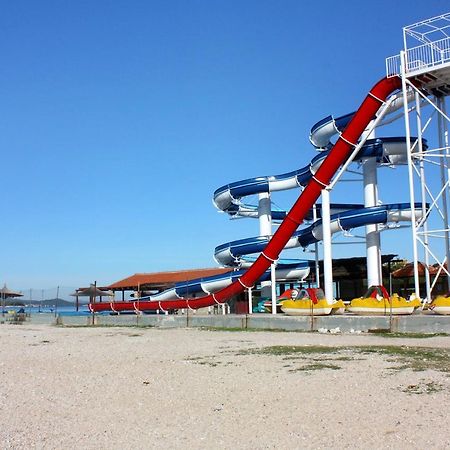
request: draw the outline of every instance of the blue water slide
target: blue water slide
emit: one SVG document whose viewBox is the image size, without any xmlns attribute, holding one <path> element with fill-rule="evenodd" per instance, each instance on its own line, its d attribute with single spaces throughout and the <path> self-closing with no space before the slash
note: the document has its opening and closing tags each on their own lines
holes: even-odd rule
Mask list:
<svg viewBox="0 0 450 450">
<path fill-rule="evenodd" d="M 219 265 L 234 267 L 233 271 L 220 275 L 178 283 L 173 288 L 147 298 L 158 301 L 204 295 L 215 292 L 231 284 L 242 275 L 242 269 L 251 265 L 255 258 L 249 255 L 261 253 L 271 236 L 258 236 L 229 242 L 216 247 L 214 256 Z M 214 202 L 218 208 L 233 216 L 258 217 L 257 207 L 253 205 L 244 205 L 239 201 L 243 197 L 263 192 L 270 192 L 304 186 L 315 172 L 329 151 L 325 150 L 312 159 L 310 164 L 298 170 L 275 176 L 252 178 L 226 185 L 216 190 L 214 194 Z M 366 208 L 359 204 L 332 204 L 331 229 L 332 234 L 370 224 L 386 224 L 390 222 L 410 221 L 412 213 L 417 217 L 421 217 L 421 204 L 416 204 L 413 212 L 409 203 L 399 203 Z M 357 155 L 356 162 L 368 158 L 375 158 L 379 164 L 400 164 L 406 162 L 406 139 L 402 137 L 387 137 L 368 140 Z M 297 231 L 288 242 L 285 248 L 306 247 L 322 239 L 321 204 L 316 204 L 317 220 L 309 226 Z M 307 277 L 314 262 L 298 260 L 278 260 L 276 274 L 277 280 L 302 280 Z M 350 114 L 335 120 L 329 117 L 320 122 L 313 127 L 311 135 L 329 138 L 344 127 L 353 115 Z M 274 220 L 283 220 L 287 212 L 274 210 L 271 214 Z M 271 272 L 267 271 L 259 281 L 269 280 Z M 335 132 L 330 132 L 330 121 Z M 307 219 L 312 220 L 312 211 Z"/>
<path fill-rule="evenodd" d="M 228 184 L 217 189 L 214 193 L 213 201 L 217 208 L 233 217 L 258 217 L 258 206 L 241 203 L 243 198 L 251 195 L 304 187 L 318 169 L 330 150 L 333 136 L 342 132 L 355 113 L 351 113 L 337 118 L 329 116 L 318 122 L 311 129 L 310 140 L 320 153 L 314 157 L 308 165 L 297 170 L 278 175 L 252 178 Z M 220 265 L 234 267 L 230 272 L 210 277 L 196 279 L 178 283 L 172 288 L 151 296 L 142 298 L 142 300 L 162 301 L 183 298 L 201 297 L 218 291 L 228 286 L 240 278 L 246 268 L 257 259 L 251 255 L 260 253 L 270 240 L 270 236 L 258 236 L 226 243 L 216 247 L 214 257 Z M 422 205 L 417 203 L 412 211 L 409 203 L 392 204 L 366 208 L 359 204 L 333 204 L 331 206 L 331 234 L 371 224 L 379 224 L 396 223 L 402 221 L 411 221 L 411 216 L 422 217 Z M 406 164 L 406 138 L 402 137 L 368 139 L 355 158 L 355 162 L 374 157 L 379 165 Z M 276 277 L 278 281 L 305 280 L 315 262 L 293 259 L 279 259 L 276 264 Z M 309 226 L 295 232 L 284 248 L 306 247 L 321 240 L 323 236 L 321 213 L 321 204 L 316 204 L 317 220 Z M 286 211 L 274 209 L 271 218 L 276 221 L 282 221 L 286 216 Z M 393 102 L 392 110 L 398 109 L 403 105 L 401 97 Z M 270 280 L 270 271 L 266 271 L 259 281 Z M 311 211 L 305 220 L 313 221 L 313 215 Z M 417 138 L 410 138 L 413 143 Z"/>
<path fill-rule="evenodd" d="M 330 138 L 344 128 L 353 115 L 353 113 L 335 120 L 331 116 L 317 123 L 312 129 L 310 138 L 319 144 L 327 141 L 324 151 L 315 156 L 308 165 L 300 169 L 279 175 L 251 178 L 222 186 L 214 192 L 213 201 L 217 208 L 233 217 L 240 216 L 257 218 L 258 214 L 256 206 L 242 203 L 244 197 L 261 193 L 266 193 L 303 187 L 307 184 L 329 152 Z M 367 140 L 357 155 L 354 161 L 359 162 L 367 158 L 376 158 L 378 165 L 390 165 L 407 164 L 406 137 L 386 137 Z M 272 210 L 272 216 L 274 220 L 281 220 L 286 216 L 286 211 Z M 332 212 L 337 212 L 343 209 L 339 205 L 333 204 Z M 417 138 L 411 137 L 411 143 L 415 142 Z M 426 149 L 426 141 L 424 140 L 423 144 Z M 356 205 L 352 209 L 360 207 Z"/>
<path fill-rule="evenodd" d="M 410 221 L 413 213 L 416 218 L 422 217 L 422 205 L 418 202 L 412 212 L 409 203 L 398 203 L 347 211 L 335 214 L 331 218 L 331 233 L 352 229 L 370 224 L 378 224 L 397 223 L 401 221 Z M 177 298 L 189 298 L 206 295 L 217 291 L 229 285 L 238 279 L 243 273 L 245 269 L 237 269 L 223 274 L 177 283 L 173 288 L 151 296 L 141 298 L 141 300 L 150 299 L 156 301 L 160 301 Z M 252 264 L 256 258 L 247 255 L 261 252 L 270 237 L 260 236 L 227 243 L 217 247 L 215 251 L 215 257 L 223 265 L 238 266 L 244 268 Z M 309 274 L 310 268 L 314 265 L 314 261 L 290 259 L 279 259 L 276 266 L 276 276 L 278 281 L 304 280 Z M 322 239 L 322 221 L 319 219 L 310 226 L 296 232 L 289 242 L 286 248 L 302 247 L 304 248 Z M 270 280 L 270 271 L 266 271 L 260 281 Z"/>
<path fill-rule="evenodd" d="M 240 206 L 233 204 L 226 212 L 232 217 L 238 216 L 241 217 L 246 216 L 244 217 L 258 218 L 258 207 L 255 205 L 240 205 Z M 362 204 L 361 204 L 330 203 L 330 209 L 332 213 L 336 213 L 354 209 L 360 209 L 365 206 Z M 273 222 L 281 222 L 286 216 L 288 211 L 276 209 L 272 209 L 271 213 Z M 320 218 L 322 215 L 322 205 L 318 202 L 316 205 L 316 218 Z M 311 222 L 314 218 L 314 213 L 311 209 L 305 217 L 305 221 Z"/>
<path fill-rule="evenodd" d="M 335 118 L 331 115 L 322 119 L 312 126 L 310 133 L 310 141 L 316 149 L 323 150 L 329 149 L 331 143 L 331 139 L 333 136 L 342 132 L 353 117 L 355 113 L 354 112 Z"/>
<path fill-rule="evenodd" d="M 203 278 L 195 279 L 178 283 L 172 288 L 157 294 L 140 298 L 140 300 L 145 300 L 160 301 L 181 298 L 187 298 L 198 297 L 213 293 L 221 289 L 226 287 L 238 279 L 244 272 L 244 270 L 233 270 L 227 273 Z M 309 261 L 289 260 L 280 260 L 276 268 L 276 277 L 278 281 L 302 281 L 308 276 L 313 262 Z M 260 281 L 270 280 L 271 275 L 270 271 L 266 271 Z"/>
<path fill-rule="evenodd" d="M 310 133 L 310 141 L 317 150 L 321 151 L 328 150 L 332 144 L 331 140 L 334 135 L 342 133 L 345 128 L 353 117 L 356 112 L 352 112 L 335 118 L 331 115 L 328 116 L 322 119 L 312 126 Z M 403 94 L 393 95 L 390 101 L 390 103 L 385 112 L 389 115 L 404 107 L 404 102 Z M 407 101 L 411 101 L 415 93 L 411 92 L 407 94 Z"/>
<path fill-rule="evenodd" d="M 412 213 L 416 217 L 420 217 L 422 213 L 421 204 L 416 204 L 412 212 L 409 203 L 396 203 L 347 211 L 331 215 L 331 233 L 333 234 L 337 232 L 344 231 L 370 224 L 386 224 L 390 222 L 395 223 L 402 221 L 411 221 Z M 257 236 L 249 238 L 229 242 L 216 247 L 214 257 L 219 264 L 226 266 L 233 266 L 246 267 L 248 261 L 245 256 L 251 254 L 256 254 L 261 252 L 270 240 L 270 236 Z M 310 245 L 321 240 L 323 236 L 322 227 L 322 220 L 320 219 L 309 226 L 295 232 L 286 245 L 286 249 L 301 247 L 305 248 Z"/>
</svg>

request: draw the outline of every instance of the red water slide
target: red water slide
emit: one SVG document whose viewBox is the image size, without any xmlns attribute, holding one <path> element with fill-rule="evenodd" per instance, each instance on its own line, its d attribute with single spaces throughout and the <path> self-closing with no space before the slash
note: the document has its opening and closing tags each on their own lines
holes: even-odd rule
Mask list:
<svg viewBox="0 0 450 450">
<path fill-rule="evenodd" d="M 390 94 L 401 87 L 401 80 L 397 76 L 389 78 L 384 78 L 375 84 L 353 117 L 314 176 L 302 192 L 293 206 L 263 251 L 251 267 L 236 281 L 227 287 L 213 294 L 199 298 L 156 301 L 111 302 L 90 304 L 90 309 L 97 312 L 108 310 L 117 311 L 134 310 L 159 310 L 163 311 L 186 308 L 195 309 L 225 302 L 245 289 L 253 286 L 276 259 L 294 232 L 303 221 L 306 214 L 310 210 L 321 194 L 322 189 L 327 186 L 338 169 L 349 157 L 360 136 Z"/>
</svg>

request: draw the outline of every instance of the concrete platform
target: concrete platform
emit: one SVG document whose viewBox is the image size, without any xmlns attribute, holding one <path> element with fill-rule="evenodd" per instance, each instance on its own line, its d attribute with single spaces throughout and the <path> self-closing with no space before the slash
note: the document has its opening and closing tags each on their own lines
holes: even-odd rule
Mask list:
<svg viewBox="0 0 450 450">
<path fill-rule="evenodd" d="M 232 314 L 226 315 L 200 315 L 191 313 L 183 315 L 99 315 L 95 316 L 95 324 L 101 326 L 141 326 L 167 328 L 186 327 L 220 328 L 227 329 L 281 330 L 290 331 L 306 331 L 333 330 L 343 332 L 353 332 L 386 331 L 405 333 L 445 333 L 450 334 L 450 316 L 441 316 L 433 314 L 416 314 L 409 316 L 393 316 L 391 320 L 390 316 L 364 316 L 348 315 L 305 317 L 263 314 L 239 315 Z M 56 323 L 69 326 L 83 326 L 92 325 L 92 316 L 59 316 L 50 318 L 48 323 Z M 38 323 L 45 323 L 41 316 Z M 31 323 L 35 322 L 31 317 Z"/>
</svg>

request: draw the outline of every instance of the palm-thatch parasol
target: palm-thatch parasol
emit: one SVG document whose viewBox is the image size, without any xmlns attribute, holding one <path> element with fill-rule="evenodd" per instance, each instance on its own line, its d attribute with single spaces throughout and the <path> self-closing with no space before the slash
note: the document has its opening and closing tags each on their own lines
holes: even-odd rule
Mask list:
<svg viewBox="0 0 450 450">
<path fill-rule="evenodd" d="M 2 299 L 18 297 L 20 297 L 24 295 L 22 293 L 13 291 L 8 288 L 7 289 L 6 282 L 3 287 L 3 288 L 0 289 L 0 294 Z"/>
<path fill-rule="evenodd" d="M 22 297 L 23 295 L 22 293 L 13 291 L 8 288 L 7 287 L 5 282 L 4 287 L 0 289 L 1 302 L 2 312 L 3 315 L 5 311 L 6 301 L 7 298 Z"/>
<path fill-rule="evenodd" d="M 97 297 L 110 296 L 114 296 L 114 293 L 111 291 L 103 290 L 99 288 L 94 284 L 90 284 L 89 288 L 80 289 L 69 295 L 76 297 L 76 310 L 78 311 L 79 306 L 78 299 L 80 297 L 89 297 L 91 303 L 95 302 L 95 298 Z"/>
<path fill-rule="evenodd" d="M 114 293 L 111 291 L 106 291 L 99 288 L 93 284 L 91 284 L 89 288 L 83 288 L 78 290 L 70 295 L 72 296 L 85 297 L 95 297 L 110 296 L 114 296 Z"/>
</svg>

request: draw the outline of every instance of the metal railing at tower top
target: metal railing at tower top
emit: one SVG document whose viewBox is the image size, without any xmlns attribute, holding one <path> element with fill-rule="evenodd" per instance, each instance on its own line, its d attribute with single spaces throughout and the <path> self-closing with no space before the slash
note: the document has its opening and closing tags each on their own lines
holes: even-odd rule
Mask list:
<svg viewBox="0 0 450 450">
<path fill-rule="evenodd" d="M 406 61 L 405 74 L 413 76 L 423 72 L 429 71 L 443 65 L 450 64 L 450 12 L 403 28 L 403 36 L 405 57 Z M 401 71 L 401 59 L 400 54 L 386 58 L 386 72 L 388 77 L 400 75 Z"/>
<path fill-rule="evenodd" d="M 406 57 L 406 74 L 413 75 L 424 71 L 428 71 L 439 66 L 446 64 L 450 64 L 450 37 L 433 42 L 421 45 L 413 48 L 407 49 L 405 53 Z M 401 74 L 401 63 L 400 54 L 386 58 L 386 68 L 387 76 L 390 77 Z"/>
</svg>

